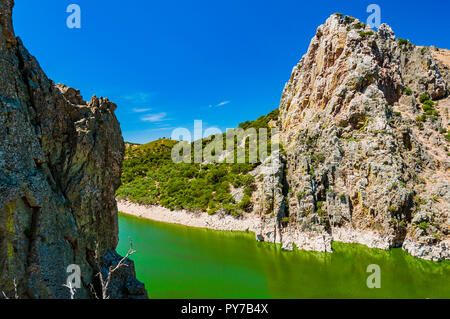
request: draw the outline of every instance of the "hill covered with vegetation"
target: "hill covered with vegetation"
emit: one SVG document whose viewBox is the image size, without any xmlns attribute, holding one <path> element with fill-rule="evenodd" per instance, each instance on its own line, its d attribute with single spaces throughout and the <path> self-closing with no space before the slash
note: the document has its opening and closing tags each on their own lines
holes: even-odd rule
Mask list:
<svg viewBox="0 0 450 319">
<path fill-rule="evenodd" d="M 192 211 L 201 211 L 213 214 L 220 209 L 231 215 L 239 215 L 251 208 L 251 202 L 250 198 L 253 191 L 255 178 L 250 173 L 259 163 L 239 163 L 234 164 L 224 163 L 174 163 L 171 156 L 173 146 L 179 142 L 174 140 L 162 139 L 143 145 L 134 145 L 130 143 L 126 145 L 125 160 L 123 165 L 122 184 L 117 193 L 118 198 L 146 205 L 158 205 L 172 209 L 184 209 Z M 250 128 L 258 129 L 276 125 L 279 113 L 276 109 L 267 115 L 261 117 L 254 121 L 248 121 L 240 124 L 239 128 L 246 130 Z M 244 188 L 244 194 L 238 202 L 232 194 L 234 188 Z M 203 149 L 215 139 L 206 138 L 203 142 Z"/>
</svg>

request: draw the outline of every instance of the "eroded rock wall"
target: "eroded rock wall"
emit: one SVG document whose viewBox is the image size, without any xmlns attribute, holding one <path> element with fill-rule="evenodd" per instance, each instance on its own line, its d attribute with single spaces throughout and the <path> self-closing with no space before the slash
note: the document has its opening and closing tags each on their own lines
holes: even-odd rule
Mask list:
<svg viewBox="0 0 450 319">
<path fill-rule="evenodd" d="M 306 54 L 294 69 L 283 93 L 280 106 L 281 128 L 281 140 L 286 151 L 282 156 L 284 165 L 277 168 L 282 175 L 272 186 L 285 188 L 287 183 L 289 191 L 269 193 L 284 197 L 274 200 L 283 203 L 284 210 L 275 212 L 276 216 L 264 215 L 277 230 L 263 231 L 260 236 L 262 240 L 281 242 L 286 249 L 298 248 L 331 252 L 331 242 L 335 240 L 385 249 L 402 247 L 416 257 L 435 260 L 450 259 L 450 164 L 448 151 L 450 144 L 444 133 L 449 127 L 448 115 L 449 99 L 448 68 L 434 58 L 434 49 L 418 47 L 404 40 L 397 39 L 389 26 L 383 25 L 375 32 L 355 18 L 335 14 L 319 27 Z M 262 213 L 257 204 L 268 196 L 263 194 L 270 174 L 264 174 L 265 178 L 258 185 L 255 202 L 255 213 Z M 419 97 L 426 92 L 434 101 L 434 109 L 426 114 Z M 271 233 L 280 234 L 274 238 Z"/>
<path fill-rule="evenodd" d="M 118 219 L 115 192 L 120 183 L 121 166 L 124 153 L 124 145 L 119 124 L 114 114 L 115 104 L 104 98 L 93 97 L 90 102 L 85 102 L 78 91 L 62 85 L 56 85 L 45 75 L 35 58 L 30 55 L 19 39 L 15 37 L 11 20 L 13 1 L 0 0 L 0 214 L 0 290 L 10 296 L 14 295 L 14 281 L 20 298 L 69 298 L 69 291 L 64 286 L 68 275 L 66 271 L 67 265 L 78 264 L 82 272 L 82 287 L 76 292 L 76 298 L 93 298 L 91 284 L 98 290 L 97 269 L 94 253 L 98 242 L 100 256 L 107 256 L 100 262 L 107 264 L 115 257 L 113 252 L 118 242 Z M 135 279 L 133 263 L 129 261 L 130 266 L 117 275 L 123 280 L 112 280 L 110 298 L 146 297 L 144 286 Z"/>
</svg>

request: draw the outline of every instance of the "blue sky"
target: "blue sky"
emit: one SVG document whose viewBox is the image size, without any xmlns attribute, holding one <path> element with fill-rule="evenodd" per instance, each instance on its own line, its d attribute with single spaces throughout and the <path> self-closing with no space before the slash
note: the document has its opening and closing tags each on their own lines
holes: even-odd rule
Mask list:
<svg viewBox="0 0 450 319">
<path fill-rule="evenodd" d="M 283 87 L 289 79 L 291 71 L 306 51 L 317 27 L 335 12 L 354 16 L 365 22 L 369 15 L 366 11 L 368 4 L 375 3 L 381 7 L 382 22 L 391 25 L 398 37 L 406 38 L 419 45 L 435 45 L 442 48 L 450 48 L 448 20 L 450 1 L 360 1 L 262 1 L 244 0 L 210 1 L 88 0 L 16 0 L 14 19 L 16 35 L 20 36 L 31 53 L 36 56 L 47 75 L 57 83 L 62 83 L 79 89 L 87 101 L 94 94 L 107 97 L 118 104 L 117 114 L 126 141 L 145 143 L 163 136 L 168 137 L 174 127 L 186 127 L 192 129 L 194 120 L 202 120 L 206 127 L 214 126 L 223 130 L 234 127 L 241 122 L 254 119 L 278 107 Z M 68 29 L 66 7 L 73 2 L 81 7 L 81 29 Z"/>
</svg>

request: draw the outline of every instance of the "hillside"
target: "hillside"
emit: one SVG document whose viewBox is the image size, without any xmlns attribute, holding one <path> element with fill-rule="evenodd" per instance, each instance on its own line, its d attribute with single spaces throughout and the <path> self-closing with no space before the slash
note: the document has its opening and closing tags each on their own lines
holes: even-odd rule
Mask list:
<svg viewBox="0 0 450 319">
<path fill-rule="evenodd" d="M 140 204 L 151 205 L 159 205 L 172 209 L 185 209 L 193 211 L 202 211 L 211 214 L 221 211 L 231 215 L 238 216 L 247 211 L 251 208 L 250 198 L 254 188 L 254 176 L 248 173 L 260 164 L 251 164 L 245 163 L 241 164 L 187 163 L 175 164 L 172 160 L 171 153 L 172 147 L 178 142 L 163 139 L 140 146 L 130 146 L 126 148 L 125 159 L 123 166 L 122 185 L 116 194 L 119 199 L 126 199 Z M 278 119 L 278 112 L 272 112 L 266 116 L 262 116 L 256 120 L 242 123 L 238 126 L 245 129 L 252 127 L 257 128 L 268 127 L 270 122 Z M 212 141 L 205 141 L 202 148 L 204 148 Z M 236 190 L 241 193 L 236 195 Z"/>
</svg>

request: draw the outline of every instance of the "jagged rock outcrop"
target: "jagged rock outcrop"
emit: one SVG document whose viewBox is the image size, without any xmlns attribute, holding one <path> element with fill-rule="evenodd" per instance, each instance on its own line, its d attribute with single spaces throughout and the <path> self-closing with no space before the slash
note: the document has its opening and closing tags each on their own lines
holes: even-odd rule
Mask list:
<svg viewBox="0 0 450 319">
<path fill-rule="evenodd" d="M 311 246 L 298 234 L 309 234 L 324 245 L 322 250 L 331 251 L 331 241 L 356 242 L 383 249 L 402 247 L 414 256 L 435 260 L 450 259 L 450 181 L 449 140 L 444 135 L 448 129 L 449 87 L 447 70 L 433 56 L 433 49 L 417 47 L 405 40 L 397 39 L 389 26 L 383 25 L 375 32 L 355 18 L 334 14 L 319 28 L 306 54 L 293 70 L 291 78 L 284 90 L 280 106 L 281 128 L 281 140 L 286 150 L 285 157 L 287 171 L 285 177 L 290 190 L 286 196 L 286 210 L 277 218 L 290 217 L 285 226 L 279 223 L 283 246 L 290 250 L 293 244 L 300 248 Z M 423 94 L 428 94 L 435 102 L 425 102 Z M 432 107 L 425 108 L 426 103 Z"/>
<path fill-rule="evenodd" d="M 69 290 L 63 286 L 68 278 L 67 267 L 73 263 L 81 267 L 82 288 L 77 290 L 75 298 L 93 298 L 91 283 L 96 291 L 100 289 L 97 274 L 99 270 L 95 257 L 96 244 L 101 257 L 100 268 L 104 268 L 118 258 L 114 251 L 118 242 L 118 221 L 115 192 L 120 183 L 121 166 L 124 153 L 124 145 L 119 124 L 114 114 L 116 105 L 105 98 L 93 97 L 90 102 L 85 102 L 78 91 L 63 85 L 56 85 L 45 75 L 35 58 L 30 55 L 19 39 L 15 37 L 11 20 L 13 0 L 0 0 L 0 233 L 0 290 L 9 296 L 14 296 L 16 282 L 19 298 L 70 298 Z M 128 266 L 113 276 L 109 292 L 110 298 L 142 298 L 147 296 L 144 286 L 136 280 L 132 261 L 127 261 Z"/>
</svg>

